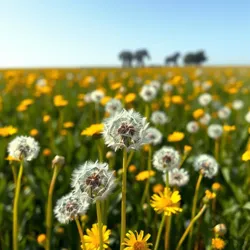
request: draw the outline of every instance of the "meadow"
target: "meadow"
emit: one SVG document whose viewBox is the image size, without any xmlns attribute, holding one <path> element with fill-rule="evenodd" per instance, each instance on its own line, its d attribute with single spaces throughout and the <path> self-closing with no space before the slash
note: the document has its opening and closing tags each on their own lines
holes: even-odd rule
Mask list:
<svg viewBox="0 0 250 250">
<path fill-rule="evenodd" d="M 119 249 L 132 250 L 175 250 L 250 249 L 250 67 L 164 67 L 160 68 L 126 68 L 32 69 L 0 70 L 0 250 L 66 249 L 71 250 Z"/>
</svg>

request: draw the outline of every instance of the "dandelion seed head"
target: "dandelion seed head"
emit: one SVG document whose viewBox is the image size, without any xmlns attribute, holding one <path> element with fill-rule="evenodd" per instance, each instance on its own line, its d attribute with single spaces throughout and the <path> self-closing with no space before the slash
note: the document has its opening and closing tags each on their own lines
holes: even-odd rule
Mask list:
<svg viewBox="0 0 250 250">
<path fill-rule="evenodd" d="M 67 194 L 57 201 L 54 211 L 55 216 L 60 223 L 65 224 L 66 224 L 75 219 L 77 216 L 85 214 L 89 206 L 89 202 L 88 195 L 85 193 L 81 193 L 81 195 L 80 196 L 73 192 L 70 192 L 72 193 Z"/>
<path fill-rule="evenodd" d="M 150 85 L 144 85 L 141 90 L 139 94 L 140 96 L 145 102 L 149 102 L 153 100 L 153 98 L 154 100 L 157 94 L 157 90 L 154 86 Z"/>
<path fill-rule="evenodd" d="M 164 173 L 169 170 L 174 168 L 178 167 L 178 166 L 180 162 L 180 154 L 174 148 L 165 146 L 159 150 L 154 153 L 153 158 L 153 166 L 158 170 Z"/>
<path fill-rule="evenodd" d="M 212 97 L 209 93 L 205 93 L 203 94 L 202 94 L 198 97 L 198 101 L 201 106 L 206 106 L 212 101 Z"/>
<path fill-rule="evenodd" d="M 122 109 L 122 104 L 120 100 L 115 99 L 111 99 L 110 102 L 109 100 L 105 106 L 105 111 L 112 115 L 114 115 L 116 113 L 121 111 Z"/>
<path fill-rule="evenodd" d="M 34 138 L 27 136 L 18 136 L 9 143 L 8 148 L 8 155 L 16 159 L 20 159 L 22 158 L 27 161 L 30 161 L 36 158 L 38 155 L 40 148 L 38 143 Z"/>
<path fill-rule="evenodd" d="M 113 116 L 104 120 L 104 128 L 103 135 L 106 146 L 107 145 L 115 150 L 126 148 L 128 151 L 132 149 L 137 150 L 144 144 L 147 142 L 145 137 L 148 124 L 146 121 L 146 118 L 142 118 L 140 114 L 132 110 L 128 111 L 124 109 L 119 113 L 117 113 Z"/>
<path fill-rule="evenodd" d="M 213 124 L 209 125 L 209 126 L 207 130 L 208 136 L 213 139 L 218 139 L 220 136 L 221 138 L 221 136 L 223 132 L 223 127 L 219 124 Z"/>
<path fill-rule="evenodd" d="M 197 133 L 199 130 L 199 124 L 195 121 L 191 121 L 187 123 L 186 128 L 189 133 Z"/>
<path fill-rule="evenodd" d="M 206 154 L 202 154 L 197 157 L 196 158 L 193 165 L 195 170 L 197 171 L 201 171 L 202 174 L 206 177 L 211 179 L 212 178 L 217 174 L 218 170 L 218 164 L 215 159 L 211 156 Z"/>
<path fill-rule="evenodd" d="M 146 140 L 147 140 L 149 144 L 156 145 L 160 144 L 162 141 L 162 134 L 158 129 L 150 127 L 146 131 L 146 136 L 145 134 Z"/>
<path fill-rule="evenodd" d="M 113 172 L 108 170 L 108 164 L 106 163 L 93 162 L 89 161 L 82 165 L 77 169 L 73 171 L 71 185 L 75 192 L 80 194 L 83 193 L 87 193 L 88 197 L 94 201 L 99 200 L 103 200 L 111 193 L 115 186 L 115 180 Z"/>
<path fill-rule="evenodd" d="M 169 122 L 169 117 L 164 113 L 166 112 L 160 111 L 154 111 L 151 116 L 151 119 L 150 119 L 153 124 L 156 125 L 163 125 Z"/>
<path fill-rule="evenodd" d="M 230 115 L 231 114 L 231 110 L 227 107 L 223 107 L 219 109 L 218 113 L 218 117 L 223 120 L 227 119 Z"/>
<path fill-rule="evenodd" d="M 169 184 L 170 186 L 174 186 L 181 187 L 186 185 L 189 181 L 189 174 L 185 169 L 179 168 L 174 168 L 168 172 Z M 166 183 L 166 176 L 164 173 L 163 178 Z"/>
</svg>

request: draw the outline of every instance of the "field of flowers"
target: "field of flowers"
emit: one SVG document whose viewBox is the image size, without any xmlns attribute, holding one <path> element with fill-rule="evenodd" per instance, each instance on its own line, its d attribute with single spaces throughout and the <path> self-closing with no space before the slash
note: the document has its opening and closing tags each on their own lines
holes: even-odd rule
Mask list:
<svg viewBox="0 0 250 250">
<path fill-rule="evenodd" d="M 223 249 L 234 250 L 250 250 L 250 68 L 164 68 L 116 69 L 60 69 L 0 70 L 0 250 L 33 250 L 37 249 L 100 250 L 108 249 L 119 250 L 181 250 Z"/>
</svg>

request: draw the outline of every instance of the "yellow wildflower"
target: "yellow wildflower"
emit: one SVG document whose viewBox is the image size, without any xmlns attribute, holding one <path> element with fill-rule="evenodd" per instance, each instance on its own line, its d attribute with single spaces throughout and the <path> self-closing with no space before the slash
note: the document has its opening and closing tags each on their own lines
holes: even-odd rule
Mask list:
<svg viewBox="0 0 250 250">
<path fill-rule="evenodd" d="M 153 192 L 156 193 L 162 192 L 164 190 L 164 186 L 161 184 L 155 184 L 153 187 Z"/>
<path fill-rule="evenodd" d="M 221 250 L 225 248 L 225 241 L 223 239 L 219 238 L 213 238 L 212 241 L 212 248 L 217 250 Z"/>
<path fill-rule="evenodd" d="M 48 115 L 44 115 L 43 118 L 43 122 L 46 123 L 51 120 L 51 117 Z"/>
<path fill-rule="evenodd" d="M 32 129 L 31 131 L 30 129 L 30 135 L 34 137 L 38 135 L 39 133 L 40 132 L 36 129 Z"/>
<path fill-rule="evenodd" d="M 64 128 L 70 128 L 74 127 L 74 123 L 69 121 L 68 122 L 64 122 L 63 125 Z"/>
<path fill-rule="evenodd" d="M 216 182 L 212 184 L 212 190 L 215 192 L 219 191 L 221 188 L 221 184 L 217 182 Z"/>
<path fill-rule="evenodd" d="M 212 192 L 208 190 L 206 190 L 205 193 L 205 197 L 210 200 L 215 198 L 216 197 L 216 193 Z"/>
<path fill-rule="evenodd" d="M 172 103 L 176 104 L 180 104 L 184 103 L 184 101 L 182 97 L 178 95 L 174 95 L 174 97 L 173 95 L 171 101 L 172 99 Z"/>
<path fill-rule="evenodd" d="M 136 166 L 135 165 L 131 165 L 128 167 L 128 171 L 132 173 L 136 171 Z"/>
<path fill-rule="evenodd" d="M 242 156 L 242 161 L 249 161 L 250 159 L 250 150 L 247 150 Z"/>
<path fill-rule="evenodd" d="M 168 141 L 171 142 L 177 142 L 183 140 L 183 139 L 185 136 L 185 134 L 181 132 L 176 131 L 174 132 L 168 136 Z"/>
<path fill-rule="evenodd" d="M 17 128 L 16 128 L 12 126 L 4 126 L 6 127 L 1 127 L 0 130 L 0 136 L 5 137 L 12 135 L 17 133 Z"/>
<path fill-rule="evenodd" d="M 205 113 L 203 109 L 196 109 L 193 113 L 193 117 L 196 119 L 198 119 L 202 117 Z"/>
<path fill-rule="evenodd" d="M 137 174 L 135 178 L 136 178 L 137 181 L 143 181 L 149 178 L 150 177 L 154 176 L 155 175 L 155 171 L 151 170 L 150 171 L 146 170 L 144 171 L 143 171 Z"/>
<path fill-rule="evenodd" d="M 39 234 L 37 238 L 37 243 L 42 246 L 45 246 L 46 240 L 46 235 L 44 234 Z"/>
<path fill-rule="evenodd" d="M 152 196 L 151 205 L 157 213 L 163 213 L 167 216 L 172 216 L 170 215 L 175 214 L 180 212 L 183 210 L 179 207 L 179 203 L 181 199 L 181 197 L 178 191 L 171 192 L 170 188 L 164 188 L 164 192 L 159 192 L 159 194 L 155 194 Z"/>
<path fill-rule="evenodd" d="M 104 124 L 92 124 L 92 125 L 81 132 L 81 135 L 92 136 L 101 134 L 101 132 L 102 132 L 104 128 Z"/>
<path fill-rule="evenodd" d="M 236 126 L 235 125 L 229 126 L 231 125 L 224 125 L 223 128 L 224 131 L 227 132 L 235 131 L 236 130 Z"/>
<path fill-rule="evenodd" d="M 152 236 L 149 234 L 145 235 L 145 238 L 144 235 L 144 231 L 141 230 L 139 234 L 138 233 L 139 232 L 135 231 L 137 233 L 135 234 L 130 229 L 126 235 L 126 238 L 124 239 L 124 243 L 121 244 L 127 246 L 123 249 L 126 250 L 150 250 L 149 246 L 153 244 L 150 243 L 147 243 L 148 239 Z"/>
<path fill-rule="evenodd" d="M 86 249 L 100 249 L 100 240 L 98 224 L 93 224 L 91 230 L 87 229 L 87 231 L 86 229 L 87 235 L 84 235 L 84 238 Z M 105 224 L 102 228 L 103 248 L 106 249 L 110 246 L 108 246 L 109 242 L 109 237 L 111 233 L 111 231 L 109 230 L 107 230 L 107 226 Z M 83 250 L 83 247 L 82 248 Z"/>
<path fill-rule="evenodd" d="M 126 95 L 125 98 L 125 103 L 129 103 L 133 102 L 136 98 L 136 94 L 134 93 L 130 93 Z"/>
<path fill-rule="evenodd" d="M 65 98 L 61 95 L 58 95 L 54 96 L 53 102 L 54 100 L 54 105 L 57 107 L 63 107 L 67 105 L 68 105 L 68 101 L 64 99 Z"/>
</svg>

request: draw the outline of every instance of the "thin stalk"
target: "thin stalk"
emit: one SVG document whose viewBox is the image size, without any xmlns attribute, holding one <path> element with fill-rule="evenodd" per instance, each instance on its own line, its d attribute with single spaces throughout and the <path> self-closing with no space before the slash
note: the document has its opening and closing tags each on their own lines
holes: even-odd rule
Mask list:
<svg viewBox="0 0 250 250">
<path fill-rule="evenodd" d="M 178 243 L 177 248 L 176 246 L 176 250 L 179 250 L 186 237 L 191 229 L 193 225 L 201 216 L 204 212 L 207 206 L 206 203 L 199 212 L 192 220 L 189 225 L 186 229 L 179 242 Z"/>
<path fill-rule="evenodd" d="M 95 103 L 95 110 L 96 120 L 97 125 L 99 121 L 99 103 Z"/>
<path fill-rule="evenodd" d="M 121 231 L 120 246 L 120 250 L 122 250 L 124 249 L 124 245 L 121 244 L 125 241 L 124 240 L 126 232 L 126 194 L 127 176 L 127 152 L 125 148 L 123 151 L 123 167 L 122 184 L 122 196 L 121 213 Z"/>
<path fill-rule="evenodd" d="M 102 230 L 103 232 L 102 227 L 103 229 L 102 220 L 101 204 L 101 203 L 98 199 L 96 202 L 97 217 L 98 221 L 99 234 L 100 246 L 100 250 L 103 250 L 103 234 Z"/>
<path fill-rule="evenodd" d="M 101 140 L 97 140 L 97 148 L 99 157 L 99 161 L 102 162 L 105 160 L 102 158 L 104 158 L 103 153 L 102 147 Z"/>
<path fill-rule="evenodd" d="M 198 197 L 200 185 L 203 177 L 203 176 L 200 172 L 196 185 L 195 192 L 193 202 L 192 208 L 191 221 L 192 221 L 196 213 L 196 210 Z M 193 230 L 191 229 L 189 236 L 188 245 L 188 249 L 191 249 L 192 240 L 192 236 Z"/>
<path fill-rule="evenodd" d="M 52 202 L 54 189 L 56 181 L 56 179 L 58 175 L 59 171 L 59 168 L 56 164 L 54 167 L 53 174 L 50 185 L 48 195 L 47 207 L 46 212 L 46 245 L 45 249 L 48 250 L 52 249 L 51 248 L 51 240 L 52 224 L 52 209 L 53 205 Z"/>
<path fill-rule="evenodd" d="M 14 183 L 16 186 L 17 178 L 16 167 L 13 165 L 11 165 L 12 172 L 13 174 Z"/>
<path fill-rule="evenodd" d="M 21 159 L 19 171 L 16 183 L 16 186 L 14 199 L 13 216 L 13 250 L 18 250 L 18 214 L 18 210 L 19 200 L 21 185 L 21 181 L 23 173 L 23 162 Z"/>
<path fill-rule="evenodd" d="M 145 116 L 149 122 L 150 109 L 149 104 L 149 103 L 147 103 L 145 107 Z"/>
<path fill-rule="evenodd" d="M 131 151 L 128 156 L 127 163 L 127 167 L 128 167 L 131 161 L 134 154 L 134 151 Z"/>
<path fill-rule="evenodd" d="M 215 153 L 215 158 L 217 161 L 218 163 L 219 159 L 219 139 L 216 139 L 215 142 L 215 151 L 214 155 Z"/>
<path fill-rule="evenodd" d="M 146 183 L 146 187 L 145 187 L 141 202 L 141 207 L 142 207 L 145 201 L 147 195 L 148 196 L 150 196 L 149 190 L 150 184 L 150 174 L 149 176 Z M 148 156 L 148 160 L 147 165 L 148 169 L 147 169 L 149 173 L 151 171 L 152 165 L 151 159 L 152 157 L 152 149 L 150 145 L 149 147 Z M 150 197 L 147 197 L 148 199 L 149 201 L 150 199 Z"/>
<path fill-rule="evenodd" d="M 172 216 L 170 216 L 166 218 L 166 224 L 165 239 L 165 250 L 168 250 L 170 246 L 169 241 L 169 237 L 171 228 Z"/>
<path fill-rule="evenodd" d="M 83 250 L 87 250 L 86 249 L 84 238 L 83 231 L 80 223 L 78 218 L 75 218 L 75 221 L 77 225 L 78 231 L 81 241 L 83 249 Z"/>
<path fill-rule="evenodd" d="M 156 241 L 155 245 L 154 250 L 158 250 L 158 246 L 159 246 L 160 239 L 164 224 L 165 220 L 165 215 L 163 215 L 160 226 L 158 232 Z"/>
</svg>

